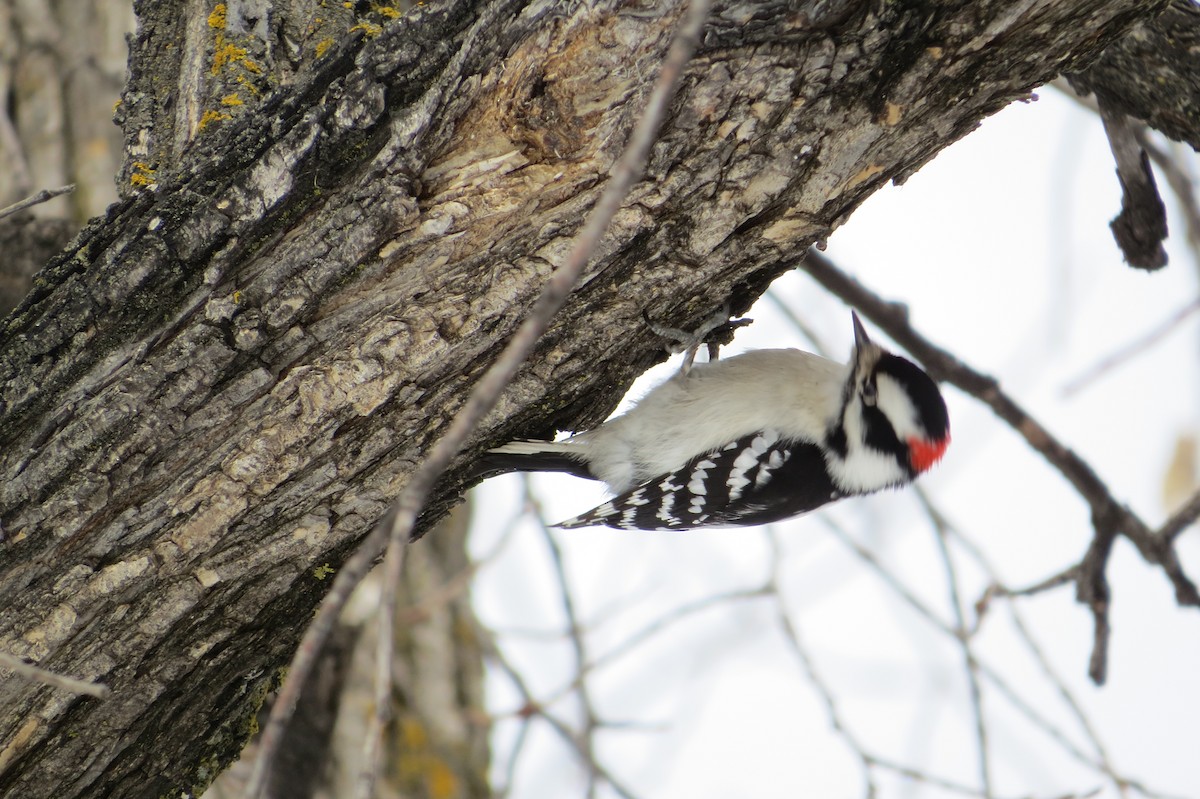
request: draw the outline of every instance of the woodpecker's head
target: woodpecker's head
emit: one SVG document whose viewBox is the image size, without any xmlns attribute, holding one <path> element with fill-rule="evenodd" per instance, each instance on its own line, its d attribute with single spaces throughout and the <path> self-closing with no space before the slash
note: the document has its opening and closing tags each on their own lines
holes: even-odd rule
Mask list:
<svg viewBox="0 0 1200 799">
<path fill-rule="evenodd" d="M 948 416 L 945 403 L 934 381 L 911 361 L 891 353 L 871 342 L 856 314 L 852 314 L 855 334 L 855 348 L 844 393 L 840 417 L 830 435 L 829 445 L 835 457 L 834 477 L 845 491 L 862 492 L 907 482 L 934 465 L 942 456 L 950 441 Z"/>
</svg>

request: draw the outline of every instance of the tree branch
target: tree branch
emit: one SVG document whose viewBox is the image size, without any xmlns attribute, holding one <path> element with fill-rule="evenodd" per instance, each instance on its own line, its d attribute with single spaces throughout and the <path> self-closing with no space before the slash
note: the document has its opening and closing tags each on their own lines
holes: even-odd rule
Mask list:
<svg viewBox="0 0 1200 799">
<path fill-rule="evenodd" d="M 391 692 L 392 616 L 403 553 L 431 489 L 484 415 L 490 411 L 549 325 L 552 317 L 563 305 L 629 191 L 643 173 L 648 153 L 676 90 L 684 66 L 691 57 L 708 13 L 708 0 L 691 0 L 688 13 L 665 59 L 650 97 L 604 190 L 573 245 L 565 262 L 548 280 L 536 304 L 505 349 L 472 390 L 468 400 L 422 464 L 415 471 L 393 509 L 360 546 L 353 559 L 339 573 L 334 588 L 322 603 L 317 617 L 306 632 L 288 675 L 296 687 L 278 697 L 263 735 L 256 770 L 246 790 L 247 799 L 258 797 L 302 686 L 348 595 L 386 547 L 385 586 L 381 598 L 381 628 L 377 672 L 380 683 L 376 693 L 377 713 L 385 713 Z M 374 755 L 367 768 L 378 770 L 378 740 L 388 719 L 377 716 L 368 748 Z"/>
<path fill-rule="evenodd" d="M 1116 500 L 1091 467 L 1003 392 L 995 378 L 977 372 L 950 353 L 930 343 L 909 324 L 905 308 L 887 302 L 837 268 L 829 258 L 812 249 L 798 267 L 872 321 L 923 363 L 933 378 L 952 384 L 989 406 L 997 416 L 1009 425 L 1069 481 L 1091 508 L 1095 539 L 1073 575 L 1079 600 L 1091 609 L 1096 627 L 1090 676 L 1098 684 L 1104 683 L 1109 635 L 1108 615 L 1110 596 L 1105 574 L 1114 539 L 1120 534 L 1132 542 L 1146 561 L 1160 567 L 1174 587 L 1180 605 L 1200 606 L 1200 593 L 1179 562 L 1169 533 L 1193 513 L 1200 514 L 1199 502 L 1190 502 L 1180 518 L 1155 532 L 1128 508 Z"/>
<path fill-rule="evenodd" d="M 0 219 L 12 215 L 28 208 L 45 202 L 53 198 L 75 191 L 75 184 L 69 184 L 55 189 L 44 189 L 16 203 L 0 209 Z"/>
</svg>

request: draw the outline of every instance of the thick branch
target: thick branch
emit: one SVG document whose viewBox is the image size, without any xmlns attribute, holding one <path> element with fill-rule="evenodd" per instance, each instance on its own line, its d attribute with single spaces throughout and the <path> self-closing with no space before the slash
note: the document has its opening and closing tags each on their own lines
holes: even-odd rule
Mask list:
<svg viewBox="0 0 1200 799">
<path fill-rule="evenodd" d="M 133 183 L 143 188 L 79 236 L 0 330 L 0 647 L 55 672 L 104 681 L 114 693 L 105 701 L 66 698 L 13 678 L 0 681 L 0 793 L 36 797 L 160 795 L 199 787 L 239 750 L 262 698 L 335 569 L 398 494 L 564 255 L 586 211 L 594 204 L 667 47 L 678 2 L 659 16 L 629 10 L 625 4 L 462 0 L 421 6 L 388 26 L 354 27 L 247 114 L 167 132 L 171 157 Z M 955 4 L 846 3 L 833 15 L 780 2 L 726 3 L 715 10 L 650 162 L 564 311 L 467 450 L 517 434 L 589 426 L 608 413 L 629 381 L 660 353 L 640 314 L 689 329 L 729 298 L 740 312 L 812 242 L 825 236 L 886 180 L 905 177 L 988 115 L 1071 65 L 1083 63 L 1150 8 L 1140 1 Z M 417 527 L 425 530 L 461 493 L 452 470 Z M 213 36 L 187 48 L 192 77 L 214 74 Z M 190 22 L 214 32 L 234 23 L 211 16 Z M 169 46 L 144 27 L 138 46 Z"/>
<path fill-rule="evenodd" d="M 1191 0 L 1172 0 L 1164 12 L 1137 25 L 1125 36 L 1105 50 L 1099 59 L 1087 69 L 1070 76 L 1072 84 L 1082 93 L 1098 92 L 1111 99 L 1115 110 L 1141 120 L 1170 137 L 1187 143 L 1200 150 L 1200 8 Z"/>
</svg>

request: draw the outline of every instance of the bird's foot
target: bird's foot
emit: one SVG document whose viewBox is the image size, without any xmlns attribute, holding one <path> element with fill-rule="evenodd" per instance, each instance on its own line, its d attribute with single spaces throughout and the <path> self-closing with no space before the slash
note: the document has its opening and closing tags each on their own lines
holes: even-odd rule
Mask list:
<svg viewBox="0 0 1200 799">
<path fill-rule="evenodd" d="M 690 370 L 699 346 L 707 344 L 709 361 L 717 360 L 721 343 L 728 343 L 736 329 L 750 324 L 753 320 L 745 318 L 731 319 L 730 306 L 728 302 L 706 319 L 697 330 L 690 332 L 652 322 L 647 312 L 643 309 L 643 318 L 650 329 L 658 335 L 669 340 L 665 347 L 670 354 L 684 352 L 684 359 L 680 369 L 680 374 L 687 374 Z"/>
</svg>

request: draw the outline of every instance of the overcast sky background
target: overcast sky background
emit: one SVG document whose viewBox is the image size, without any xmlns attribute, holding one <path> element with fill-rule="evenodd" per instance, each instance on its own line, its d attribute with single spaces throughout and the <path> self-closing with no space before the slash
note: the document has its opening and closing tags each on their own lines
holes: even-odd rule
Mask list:
<svg viewBox="0 0 1200 799">
<path fill-rule="evenodd" d="M 1178 436 L 1195 431 L 1200 417 L 1200 325 L 1195 314 L 1150 348 L 1067 397 L 1063 387 L 1105 357 L 1143 336 L 1197 297 L 1197 268 L 1184 244 L 1184 224 L 1172 207 L 1169 267 L 1152 275 L 1124 266 L 1107 227 L 1121 202 L 1110 154 L 1097 119 L 1047 88 L 1034 103 L 1012 105 L 909 179 L 877 193 L 830 240 L 827 255 L 884 297 L 907 303 L 917 329 L 976 368 L 991 374 L 1040 421 L 1090 462 L 1113 491 L 1153 525 L 1163 520 L 1162 480 Z M 863 797 L 862 764 L 830 724 L 829 711 L 788 643 L 770 599 L 747 599 L 697 613 L 588 675 L 592 699 L 602 719 L 617 726 L 597 733 L 598 760 L 636 796 L 657 799 L 724 797 Z M 921 600 L 952 625 L 947 574 L 934 531 L 911 489 L 856 500 L 775 527 L 784 599 L 807 652 L 853 735 L 876 755 L 960 783 L 978 786 L 978 750 L 961 648 L 903 602 L 830 528 L 831 520 L 878 557 Z M 1108 571 L 1114 598 L 1108 684 L 1098 690 L 1086 678 L 1093 623 L 1070 586 L 1016 602 L 1035 637 L 1083 707 L 1117 772 L 1167 796 L 1200 797 L 1200 610 L 1177 610 L 1169 583 L 1119 540 Z M 1065 481 L 983 406 L 949 387 L 953 443 L 941 465 L 919 481 L 938 508 L 985 554 L 1005 583 L 1015 588 L 1036 582 L 1078 561 L 1092 535 L 1086 506 Z M 556 531 L 590 657 L 602 656 L 656 619 L 696 599 L 760 585 L 771 567 L 771 533 L 755 529 L 669 534 L 595 529 Z M 552 560 L 540 527 L 524 523 L 477 578 L 473 596 L 481 620 L 501 632 L 504 651 L 539 697 L 552 697 L 574 678 L 574 658 Z M 1120 794 L 984 681 L 993 780 L 998 797 Z M 976 637 L 977 655 L 1089 757 L 1096 757 L 1069 709 L 1016 636 L 1004 603 L 998 603 Z M 511 797 L 583 797 L 587 771 L 547 724 L 533 724 L 518 762 Z M 834 358 L 848 358 L 852 339 L 849 310 L 801 274 L 790 274 L 773 289 L 819 336 Z M 521 501 L 521 479 L 506 475 L 479 489 L 472 549 L 479 556 L 491 551 Z M 599 487 L 570 477 L 540 476 L 532 480 L 552 523 L 588 509 L 605 497 Z M 768 302 L 760 302 L 726 356 L 745 348 L 809 345 Z M 967 611 L 990 581 L 959 546 L 952 547 Z M 957 794 L 877 772 L 880 797 L 949 797 Z M 501 673 L 488 681 L 490 710 L 500 714 L 518 709 L 522 699 Z M 493 740 L 498 784 L 519 723 L 499 722 Z M 1200 580 L 1200 533 L 1193 527 L 1178 546 L 1186 569 Z M 550 709 L 577 727 L 579 703 L 569 695 Z M 672 366 L 656 368 L 631 393 L 636 396 L 671 373 Z"/>
</svg>

